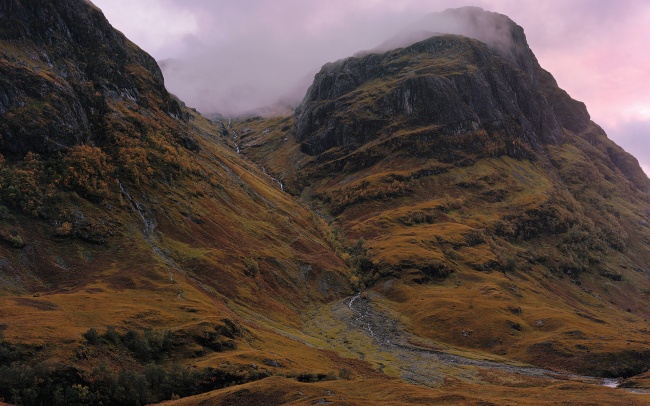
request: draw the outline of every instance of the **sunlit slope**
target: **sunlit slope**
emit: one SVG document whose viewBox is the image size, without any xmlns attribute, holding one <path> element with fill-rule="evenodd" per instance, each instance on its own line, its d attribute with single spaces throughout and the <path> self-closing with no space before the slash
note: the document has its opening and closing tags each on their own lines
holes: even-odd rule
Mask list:
<svg viewBox="0 0 650 406">
<path fill-rule="evenodd" d="M 558 88 L 550 74 L 541 69 L 525 42 L 524 31 L 509 20 L 512 37 L 511 49 L 494 49 L 473 39 L 456 36 L 439 36 L 383 54 L 373 54 L 328 64 L 321 70 L 293 118 L 265 120 L 252 118 L 236 124 L 239 145 L 246 155 L 259 162 L 291 192 L 299 194 L 325 216 L 330 216 L 347 241 L 340 250 L 357 272 L 361 286 L 381 293 L 406 320 L 409 330 L 421 336 L 552 367 L 588 373 L 619 376 L 644 372 L 649 343 L 647 330 L 650 251 L 650 215 L 649 182 L 636 160 L 608 139 L 604 131 L 591 121 L 585 107 Z"/>
</svg>

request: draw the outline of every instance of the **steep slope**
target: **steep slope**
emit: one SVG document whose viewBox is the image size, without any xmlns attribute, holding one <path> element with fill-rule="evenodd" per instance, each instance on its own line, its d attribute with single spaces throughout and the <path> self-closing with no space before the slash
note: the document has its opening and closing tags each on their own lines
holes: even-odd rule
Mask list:
<svg viewBox="0 0 650 406">
<path fill-rule="evenodd" d="M 443 12 L 456 18 L 490 22 L 501 29 L 498 43 L 456 35 L 440 35 L 385 53 L 369 53 L 323 66 L 294 117 L 266 120 L 254 118 L 238 123 L 237 142 L 246 155 L 259 162 L 291 192 L 299 195 L 332 220 L 346 240 L 339 249 L 360 278 L 360 285 L 375 293 L 376 306 L 391 309 L 412 334 L 455 346 L 474 349 L 550 367 L 606 376 L 626 376 L 646 371 L 649 345 L 646 323 L 650 310 L 646 299 L 650 288 L 650 182 L 634 158 L 612 142 L 590 118 L 584 104 L 570 98 L 538 63 L 527 45 L 523 29 L 503 15 L 470 8 Z"/>
<path fill-rule="evenodd" d="M 300 255 L 307 257 L 315 251 L 320 255 L 328 248 L 319 238 L 318 224 L 254 166 L 241 160 L 221 143 L 216 127 L 185 107 L 166 92 L 160 70 L 150 57 L 110 27 L 99 10 L 78 1 L 59 1 L 45 4 L 36 1 L 3 3 L 2 75 L 3 79 L 2 198 L 6 222 L 17 221 L 15 236 L 24 240 L 17 248 L 29 249 L 31 239 L 20 233 L 20 221 L 40 224 L 50 244 L 84 241 L 94 244 L 88 249 L 115 249 L 125 240 L 137 239 L 151 260 L 167 268 L 170 264 L 160 260 L 169 254 L 172 261 L 194 259 L 197 270 L 208 267 L 199 251 L 192 255 L 174 250 L 207 248 L 227 252 L 218 262 L 222 266 L 242 271 L 241 258 L 256 254 L 259 268 L 266 270 L 273 267 L 296 274 Z M 13 288 L 17 291 L 53 288 L 50 278 L 60 287 L 62 274 L 69 273 L 61 263 L 76 263 L 85 258 L 62 258 L 59 262 L 29 255 L 14 265 L 18 271 L 32 270 L 33 279 L 20 279 Z M 316 272 L 343 269 L 338 259 L 331 255 Z M 264 246 L 279 256 L 266 257 Z M 299 254 L 286 254 L 289 245 Z M 296 282 L 282 287 L 297 290 Z"/>
<path fill-rule="evenodd" d="M 13 0 L 0 3 L 0 310 L 1 317 L 0 397 L 20 404 L 141 403 L 169 398 L 172 393 L 185 395 L 266 376 L 274 367 L 258 370 L 250 365 L 283 355 L 310 372 L 333 364 L 319 352 L 284 336 L 302 324 L 299 314 L 304 308 L 352 293 L 347 268 L 327 243 L 328 226 L 285 193 L 255 165 L 242 159 L 221 140 L 220 129 L 166 92 L 157 62 L 110 26 L 99 9 L 82 0 Z M 146 370 L 165 380 L 167 386 L 128 390 L 143 381 Z M 170 370 L 173 363 L 211 367 L 201 375 L 180 367 Z M 154 360 L 161 367 L 152 372 L 144 366 Z M 94 400 L 79 398 L 89 387 Z"/>
<path fill-rule="evenodd" d="M 399 243 L 414 244 L 402 234 L 427 223 L 395 221 L 393 214 L 433 199 L 422 191 L 392 196 L 385 202 L 367 196 L 339 206 L 323 197 L 348 182 L 367 178 L 369 187 L 382 170 L 378 162 L 358 161 L 356 156 L 340 178 L 332 178 L 328 165 L 365 149 L 377 151 L 406 172 L 437 163 L 426 157 L 414 165 L 407 149 L 358 141 L 311 156 L 299 152 L 329 142 L 327 130 L 315 141 L 295 141 L 293 118 L 238 123 L 237 127 L 208 121 L 166 92 L 157 63 L 113 28 L 91 3 L 80 0 L 12 0 L 0 3 L 0 313 L 0 399 L 17 404 L 100 404 L 137 405 L 225 388 L 209 394 L 180 400 L 184 404 L 380 403 L 553 404 L 548 395 L 579 402 L 587 391 L 612 404 L 641 404 L 643 397 L 600 386 L 596 379 L 557 374 L 475 351 L 482 342 L 458 342 L 440 335 L 457 328 L 449 317 L 433 328 L 418 317 L 436 317 L 418 299 L 459 301 L 472 295 L 457 295 L 468 287 L 488 296 L 469 305 L 488 305 L 477 317 L 500 315 L 494 301 L 497 289 L 512 290 L 512 285 L 483 286 L 521 279 L 519 293 L 536 289 L 512 311 L 523 320 L 533 317 L 545 289 L 573 286 L 567 278 L 538 287 L 535 275 L 547 269 L 544 264 L 524 268 L 517 258 L 510 274 L 478 273 L 470 265 L 471 247 L 488 252 L 483 242 L 454 246 L 454 230 L 480 227 L 452 202 L 446 213 L 451 231 L 434 235 L 450 236 L 442 254 L 427 246 L 405 268 Z M 571 180 L 541 173 L 534 158 L 553 145 L 532 133 L 510 157 L 443 162 L 442 175 L 501 164 L 522 165 L 546 184 Z M 282 190 L 286 187 L 323 200 L 321 210 L 337 214 L 342 231 L 333 230 L 317 215 Z M 634 174 L 634 162 L 594 129 L 590 143 L 604 156 L 618 156 L 617 165 Z M 595 312 L 575 314 L 570 292 L 564 293 L 565 307 L 557 311 L 591 335 Z M 586 148 L 576 141 L 575 154 L 567 154 L 562 140 L 555 139 L 556 153 L 546 167 L 569 165 Z M 553 340 L 561 321 L 544 318 L 544 326 L 515 343 L 538 343 L 542 333 Z M 451 277 L 433 282 L 437 268 L 418 265 L 428 255 L 449 262 Z M 603 329 L 629 327 L 635 316 L 619 324 L 615 308 L 607 316 Z M 504 249 L 519 244 L 504 233 L 488 249 Z M 384 258 L 378 255 L 382 237 L 369 231 L 386 223 Z M 242 148 L 265 163 L 260 168 L 235 151 Z M 622 285 L 609 287 L 630 294 L 628 274 L 620 271 Z M 631 183 L 632 193 L 619 203 L 627 210 L 637 196 Z M 543 233 L 522 243 L 521 251 L 547 237 Z M 642 359 L 627 352 L 631 372 Z M 354 287 L 374 285 L 374 289 L 352 296 Z M 615 340 L 601 350 L 620 349 L 620 340 Z M 438 171 L 414 179 L 433 181 Z M 640 273 L 636 289 L 644 289 L 645 279 Z M 510 358 L 537 359 L 505 351 Z M 567 340 L 581 339 L 580 332 L 572 331 Z M 612 168 L 616 183 L 624 178 Z M 474 317 L 457 321 L 475 325 Z M 368 241 L 350 243 L 362 234 Z M 622 251 L 621 264 L 632 257 Z M 437 386 L 434 390 L 406 382 Z"/>
</svg>

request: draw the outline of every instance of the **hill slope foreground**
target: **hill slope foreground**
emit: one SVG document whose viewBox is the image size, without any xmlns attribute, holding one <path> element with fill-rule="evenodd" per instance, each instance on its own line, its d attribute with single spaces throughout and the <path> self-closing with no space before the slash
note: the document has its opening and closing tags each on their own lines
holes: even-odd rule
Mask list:
<svg viewBox="0 0 650 406">
<path fill-rule="evenodd" d="M 79 0 L 11 0 L 0 5 L 0 396 L 13 404 L 143 404 L 184 397 L 178 404 L 368 404 L 496 404 L 580 402 L 592 396 L 611 404 L 642 404 L 645 395 L 604 387 L 598 377 L 629 378 L 629 386 L 642 386 L 650 358 L 647 328 L 650 244 L 650 183 L 634 158 L 610 141 L 579 102 L 572 100 L 538 64 L 520 27 L 505 17 L 475 9 L 447 10 L 453 18 L 494 17 L 509 29 L 509 42 L 493 44 L 457 35 L 440 35 L 384 53 L 372 52 L 324 66 L 293 117 L 211 122 L 168 93 L 156 62 L 112 27 L 93 4 Z"/>
</svg>

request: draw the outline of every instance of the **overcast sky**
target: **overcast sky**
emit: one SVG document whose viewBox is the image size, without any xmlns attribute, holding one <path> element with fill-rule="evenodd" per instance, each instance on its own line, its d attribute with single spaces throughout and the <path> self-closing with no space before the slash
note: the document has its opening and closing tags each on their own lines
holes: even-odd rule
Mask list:
<svg viewBox="0 0 650 406">
<path fill-rule="evenodd" d="M 133 41 L 160 61 L 168 59 L 164 69 L 167 88 L 190 105 L 205 113 L 219 112 L 230 115 L 283 101 L 294 103 L 302 97 L 313 76 L 324 63 L 350 56 L 359 51 L 373 48 L 427 14 L 453 7 L 472 5 L 507 15 L 524 28 L 529 44 L 543 67 L 552 73 L 560 85 L 574 98 L 585 102 L 594 121 L 601 125 L 616 142 L 638 158 L 646 172 L 650 170 L 650 0 L 472 0 L 467 2 L 447 0 L 92 0 L 105 14 L 111 23 Z"/>
</svg>

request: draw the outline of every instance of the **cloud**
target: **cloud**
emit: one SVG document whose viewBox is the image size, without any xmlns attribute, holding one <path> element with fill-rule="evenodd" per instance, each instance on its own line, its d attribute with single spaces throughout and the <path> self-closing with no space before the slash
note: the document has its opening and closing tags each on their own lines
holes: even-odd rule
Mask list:
<svg viewBox="0 0 650 406">
<path fill-rule="evenodd" d="M 542 22 L 528 19 L 523 22 L 529 35 L 530 42 L 541 64 L 555 76 L 558 81 L 573 97 L 586 102 L 594 120 L 602 124 L 611 125 L 641 117 L 644 111 L 650 111 L 650 82 L 647 68 L 650 64 L 650 55 L 642 50 L 646 48 L 650 28 L 647 23 L 650 17 L 650 3 L 637 0 L 609 1 L 578 1 L 555 3 L 553 9 L 546 11 L 563 18 L 555 18 L 547 25 Z"/>
<path fill-rule="evenodd" d="M 163 48 L 139 27 L 132 26 L 135 19 L 126 19 L 122 26 L 119 13 L 139 15 L 156 6 L 145 0 L 146 5 L 135 6 L 132 12 L 124 1 L 95 0 L 96 4 L 102 8 L 108 6 L 106 15 L 130 37 L 160 60 L 171 57 L 175 60 L 174 69 L 164 68 L 167 88 L 188 103 L 206 114 L 217 111 L 227 115 L 233 115 L 281 101 L 297 103 L 303 97 L 310 80 L 304 80 L 306 74 L 318 71 L 323 64 L 352 55 L 358 51 L 374 47 L 423 16 L 451 5 L 453 1 L 437 1 L 407 0 L 400 2 L 381 0 L 306 2 L 302 0 L 263 0 L 206 2 L 197 0 L 159 0 L 155 14 L 163 16 L 161 23 L 147 24 L 147 29 L 153 32 L 164 31 L 169 14 L 187 15 L 186 23 L 175 25 L 177 30 L 186 29 L 184 43 L 179 39 L 171 41 L 175 55 Z"/>
<path fill-rule="evenodd" d="M 93 3 L 100 8 L 113 25 L 131 39 L 155 56 L 170 56 L 182 51 L 186 46 L 186 38 L 199 34 L 198 16 L 191 11 L 181 6 L 165 0 L 140 0 L 136 1 L 130 0 L 94 0 Z"/>
<path fill-rule="evenodd" d="M 331 0 L 318 2 L 299 0 L 94 0 L 116 27 L 159 60 L 173 57 L 177 62 L 173 70 L 164 69 L 167 88 L 187 103 L 205 113 L 216 111 L 231 115 L 274 103 L 300 100 L 313 74 L 325 63 L 337 60 L 377 46 L 399 32 L 410 29 L 428 14 L 463 5 L 454 0 Z M 572 97 L 585 102 L 593 119 L 605 128 L 624 127 L 623 123 L 650 120 L 650 53 L 646 51 L 650 30 L 650 3 L 645 0 L 549 0 L 534 3 L 517 0 L 472 0 L 473 5 L 507 15 L 524 28 L 529 44 L 543 67 L 551 72 L 560 84 Z M 616 140 L 624 134 L 618 131 L 611 137 Z"/>
<path fill-rule="evenodd" d="M 385 52 L 389 50 L 410 45 L 417 42 L 438 34 L 452 34 L 461 35 L 477 39 L 493 47 L 507 51 L 512 48 L 513 44 L 509 18 L 503 15 L 485 10 L 478 7 L 462 7 L 429 14 L 407 25 L 396 35 L 388 39 L 378 46 L 372 49 L 371 52 Z"/>
</svg>

